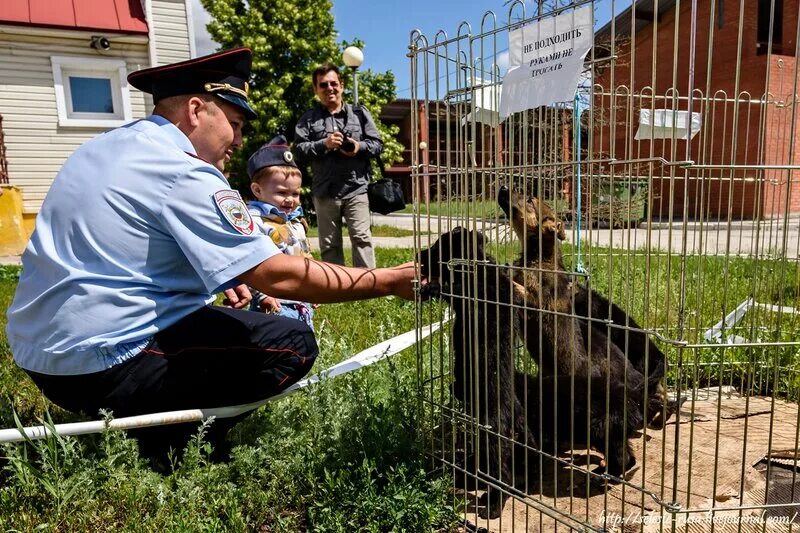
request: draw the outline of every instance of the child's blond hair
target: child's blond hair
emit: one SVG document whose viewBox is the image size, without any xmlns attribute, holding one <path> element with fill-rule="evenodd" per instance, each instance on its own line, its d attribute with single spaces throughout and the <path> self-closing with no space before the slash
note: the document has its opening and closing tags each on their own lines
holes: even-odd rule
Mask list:
<svg viewBox="0 0 800 533">
<path fill-rule="evenodd" d="M 276 171 L 280 171 L 283 175 L 284 178 L 288 178 L 292 176 L 297 176 L 302 178 L 302 174 L 297 167 L 286 165 L 280 166 L 268 166 L 260 168 L 252 177 L 250 182 L 257 182 L 265 178 L 271 177 L 271 174 Z"/>
</svg>

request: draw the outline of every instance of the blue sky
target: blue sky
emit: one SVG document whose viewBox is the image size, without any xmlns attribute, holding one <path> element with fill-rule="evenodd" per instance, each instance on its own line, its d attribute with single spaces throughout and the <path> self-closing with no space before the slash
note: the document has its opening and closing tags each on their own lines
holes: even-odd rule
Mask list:
<svg viewBox="0 0 800 533">
<path fill-rule="evenodd" d="M 483 14 L 491 9 L 497 15 L 499 27 L 507 20 L 508 12 L 503 0 L 334 0 L 335 25 L 339 35 L 338 41 L 359 38 L 366 43 L 364 51 L 365 59 L 363 67 L 379 71 L 391 70 L 396 76 L 398 98 L 410 98 L 409 61 L 407 57 L 410 31 L 418 29 L 431 40 L 438 30 L 445 30 L 450 36 L 455 35 L 461 21 L 470 22 L 474 33 L 478 33 Z M 197 0 L 193 0 L 198 55 L 212 52 L 216 47 L 203 28 L 208 18 Z M 605 24 L 610 18 L 612 7 L 617 14 L 630 6 L 631 0 L 595 0 L 597 26 Z M 535 1 L 525 0 L 526 9 L 531 13 Z M 508 43 L 498 43 L 499 50 L 506 48 Z"/>
</svg>

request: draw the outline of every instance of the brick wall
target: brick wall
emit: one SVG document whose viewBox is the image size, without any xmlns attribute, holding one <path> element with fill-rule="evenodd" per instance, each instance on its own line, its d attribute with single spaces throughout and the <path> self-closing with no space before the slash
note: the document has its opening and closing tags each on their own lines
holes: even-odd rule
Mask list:
<svg viewBox="0 0 800 533">
<path fill-rule="evenodd" d="M 595 96 L 595 108 L 605 109 L 606 119 L 595 128 L 595 150 L 618 159 L 661 157 L 669 161 L 689 159 L 699 164 L 726 165 L 788 164 L 792 120 L 800 127 L 800 118 L 791 106 L 783 108 L 759 103 L 763 95 L 780 89 L 785 94 L 796 76 L 795 57 L 760 54 L 757 43 L 757 2 L 746 2 L 740 38 L 739 33 L 739 2 L 725 2 L 725 16 L 720 28 L 717 13 L 712 16 L 711 9 L 716 2 L 700 0 L 697 11 L 693 93 L 689 103 L 690 67 L 691 3 L 682 3 L 679 14 L 673 9 L 662 15 L 657 25 L 651 23 L 629 37 L 616 51 L 617 59 L 614 65 L 599 71 L 596 81 L 608 93 L 613 86 L 617 97 L 614 104 L 608 99 L 601 103 Z M 656 217 L 687 214 L 691 217 L 728 218 L 751 218 L 782 213 L 788 204 L 792 211 L 800 212 L 800 188 L 797 175 L 791 177 L 788 172 L 726 169 L 689 170 L 655 164 L 640 166 L 630 172 L 653 176 L 651 185 L 657 198 L 650 207 Z M 693 111 L 702 113 L 703 125 L 691 142 L 679 140 L 634 141 L 633 136 L 638 128 L 639 108 L 689 109 Z M 782 52 L 793 55 L 796 44 L 797 2 L 785 1 Z M 800 146 L 795 135 L 795 153 Z M 787 183 L 794 185 L 789 194 Z"/>
<path fill-rule="evenodd" d="M 798 165 L 800 152 L 800 110 L 797 109 L 795 91 L 798 74 L 795 57 L 772 57 L 770 62 L 769 85 L 768 91 L 775 104 L 768 106 L 764 136 L 764 164 L 779 166 Z M 788 206 L 789 212 L 800 213 L 800 171 L 781 170 L 765 170 L 763 211 L 765 216 L 778 216 L 784 213 Z"/>
</svg>

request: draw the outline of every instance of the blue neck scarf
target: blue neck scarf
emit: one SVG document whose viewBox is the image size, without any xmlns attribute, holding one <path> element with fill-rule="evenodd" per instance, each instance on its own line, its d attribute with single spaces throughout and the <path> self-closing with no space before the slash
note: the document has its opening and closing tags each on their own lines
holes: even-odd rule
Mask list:
<svg viewBox="0 0 800 533">
<path fill-rule="evenodd" d="M 275 206 L 269 203 L 256 200 L 248 202 L 247 206 L 252 210 L 258 211 L 258 214 L 263 217 L 268 217 L 273 218 L 277 216 L 285 222 L 292 221 L 303 216 L 304 214 L 302 207 L 298 206 L 295 210 L 288 214 Z"/>
</svg>

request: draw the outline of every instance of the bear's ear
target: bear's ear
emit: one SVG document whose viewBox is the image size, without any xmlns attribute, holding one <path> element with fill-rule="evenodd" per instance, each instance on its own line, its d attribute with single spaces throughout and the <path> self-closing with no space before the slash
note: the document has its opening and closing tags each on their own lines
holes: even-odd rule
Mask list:
<svg viewBox="0 0 800 533">
<path fill-rule="evenodd" d="M 566 240 L 566 234 L 562 222 L 551 218 L 547 218 L 542 224 L 542 234 L 552 234 L 556 236 L 560 240 Z"/>
<path fill-rule="evenodd" d="M 559 223 L 555 220 L 551 218 L 547 218 L 547 219 L 543 221 L 541 226 L 541 230 L 543 234 L 548 234 L 559 235 Z"/>
</svg>

